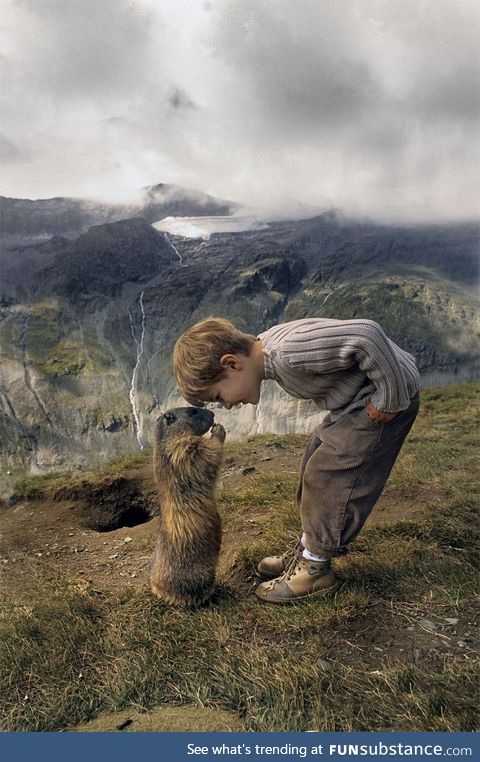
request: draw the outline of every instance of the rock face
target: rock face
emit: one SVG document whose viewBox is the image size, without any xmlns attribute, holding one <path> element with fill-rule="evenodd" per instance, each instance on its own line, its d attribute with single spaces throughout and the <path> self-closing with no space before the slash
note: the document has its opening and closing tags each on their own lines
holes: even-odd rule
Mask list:
<svg viewBox="0 0 480 762">
<path fill-rule="evenodd" d="M 35 221 L 47 202 L 31 202 L 7 222 L 17 243 L 4 247 L 1 263 L 0 316 L 1 375 L 0 380 L 0 453 L 3 466 L 3 489 L 18 472 L 40 473 L 56 468 L 92 465 L 118 454 L 130 452 L 149 443 L 151 431 L 161 409 L 179 404 L 172 379 L 171 354 L 176 337 L 193 322 L 213 314 L 229 317 L 242 329 L 255 334 L 278 322 L 309 316 L 376 319 L 393 340 L 416 356 L 425 384 L 456 383 L 476 377 L 478 363 L 478 324 L 476 305 L 478 227 L 473 224 L 397 228 L 347 222 L 330 213 L 310 220 L 272 223 L 262 230 L 212 235 L 207 241 L 169 236 L 154 229 L 142 215 L 90 227 L 72 240 L 72 224 L 66 224 L 68 236 L 57 234 L 41 243 L 31 243 L 29 236 L 42 229 Z M 319 417 L 315 405 L 290 399 L 271 383 L 266 383 L 260 405 L 218 415 L 232 437 L 252 433 L 308 431 Z M 171 215 L 179 196 L 170 186 L 154 186 L 147 201 L 152 217 L 158 218 L 158 198 Z M 191 201 L 208 212 L 226 213 L 221 204 L 204 198 Z"/>
</svg>

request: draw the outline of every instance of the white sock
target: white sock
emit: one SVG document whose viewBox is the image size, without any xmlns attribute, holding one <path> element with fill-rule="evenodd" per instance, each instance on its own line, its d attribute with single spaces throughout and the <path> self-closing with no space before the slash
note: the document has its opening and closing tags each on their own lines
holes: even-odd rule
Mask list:
<svg viewBox="0 0 480 762">
<path fill-rule="evenodd" d="M 301 542 L 304 548 L 303 553 L 303 557 L 308 560 L 317 561 L 327 561 L 329 560 L 309 551 L 306 547 L 306 536 L 304 532 L 302 535 Z"/>
<path fill-rule="evenodd" d="M 325 558 L 311 552 L 305 548 L 303 551 L 303 557 L 308 560 L 317 561 L 323 561 L 325 562 L 329 560 Z"/>
<path fill-rule="evenodd" d="M 309 550 L 307 550 L 307 536 L 304 532 L 300 541 L 303 546 L 303 557 L 308 559 L 310 561 L 328 561 L 328 558 L 324 558 L 321 556 L 317 556 L 317 554 L 313 553 Z"/>
</svg>

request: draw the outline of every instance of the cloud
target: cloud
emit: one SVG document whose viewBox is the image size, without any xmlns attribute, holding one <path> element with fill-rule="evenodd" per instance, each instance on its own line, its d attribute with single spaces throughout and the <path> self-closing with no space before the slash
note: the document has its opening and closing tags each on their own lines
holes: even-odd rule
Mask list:
<svg viewBox="0 0 480 762">
<path fill-rule="evenodd" d="M 93 100 L 103 97 L 110 99 L 121 96 L 142 77 L 153 41 L 150 36 L 150 13 L 126 0 L 43 0 L 18 0 L 10 4 L 11 14 L 7 14 L 7 27 L 9 34 L 9 53 L 6 63 L 9 72 L 16 80 L 40 96 L 60 98 L 70 102 L 79 98 Z"/>
<path fill-rule="evenodd" d="M 189 109 L 196 108 L 196 104 L 189 98 L 187 94 L 178 88 L 174 88 L 173 92 L 169 95 L 168 100 L 169 104 L 175 109 Z"/>
<path fill-rule="evenodd" d="M 480 23 L 480 7 L 472 0 L 296 0 L 292 2 L 273 0 L 98 0 L 3 0 L 4 16 L 2 127 L 7 155 L 29 155 L 29 166 L 13 160 L 8 166 L 3 193 L 26 195 L 90 194 L 118 198 L 142 186 L 168 181 L 252 204 L 281 205 L 287 196 L 316 205 L 334 205 L 347 211 L 383 218 L 413 219 L 466 217 L 477 214 L 479 96 L 477 40 Z"/>
<path fill-rule="evenodd" d="M 5 164 L 23 163 L 28 161 L 28 157 L 8 138 L 2 133 L 0 133 L 0 163 Z"/>
</svg>

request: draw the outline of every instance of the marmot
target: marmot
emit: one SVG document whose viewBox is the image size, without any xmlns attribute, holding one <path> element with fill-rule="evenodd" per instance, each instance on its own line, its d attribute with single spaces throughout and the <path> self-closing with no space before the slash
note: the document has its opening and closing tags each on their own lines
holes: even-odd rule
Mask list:
<svg viewBox="0 0 480 762">
<path fill-rule="evenodd" d="M 198 606 L 206 602 L 212 594 L 215 586 L 215 573 L 221 542 L 221 520 L 215 505 L 215 490 L 222 462 L 225 431 L 221 425 L 214 424 L 214 413 L 202 408 L 189 407 L 171 409 L 159 418 L 156 424 L 154 450 L 154 475 L 160 502 L 160 522 L 157 540 L 151 566 L 151 588 L 154 594 L 171 604 L 183 606 Z M 210 438 L 202 437 L 210 428 L 211 434 Z"/>
</svg>

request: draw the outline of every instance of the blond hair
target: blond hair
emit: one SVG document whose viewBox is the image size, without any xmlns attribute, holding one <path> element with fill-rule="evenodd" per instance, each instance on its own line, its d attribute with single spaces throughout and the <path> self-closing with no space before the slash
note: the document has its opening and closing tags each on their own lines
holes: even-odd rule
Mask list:
<svg viewBox="0 0 480 762">
<path fill-rule="evenodd" d="M 181 335 L 175 344 L 173 356 L 174 373 L 177 384 L 186 400 L 193 404 L 201 404 L 198 398 L 198 394 L 212 384 L 224 377 L 224 370 L 220 364 L 221 357 L 226 354 L 242 354 L 249 356 L 253 344 L 256 340 L 255 336 L 240 331 L 230 321 L 220 318 L 210 317 L 195 324 Z"/>
</svg>

